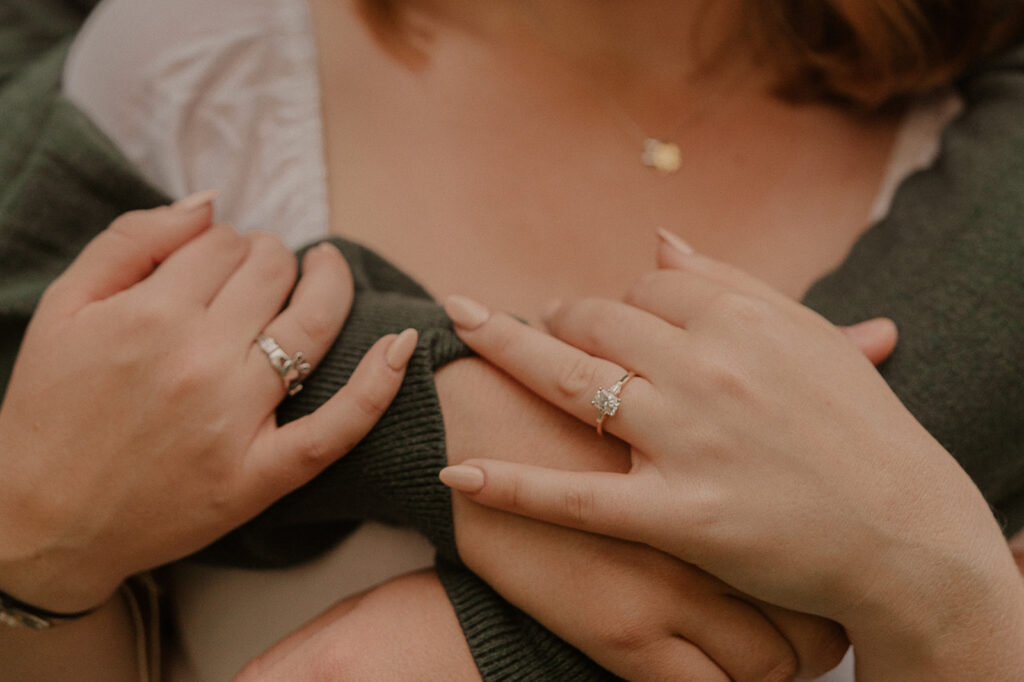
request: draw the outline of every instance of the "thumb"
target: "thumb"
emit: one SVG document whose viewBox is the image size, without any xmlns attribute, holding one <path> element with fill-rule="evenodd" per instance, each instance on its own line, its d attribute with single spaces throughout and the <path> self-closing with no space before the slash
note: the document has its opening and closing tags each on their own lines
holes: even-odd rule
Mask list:
<svg viewBox="0 0 1024 682">
<path fill-rule="evenodd" d="M 872 319 L 853 325 L 839 328 L 846 334 L 847 338 L 857 346 L 871 362 L 877 366 L 887 359 L 892 353 L 897 343 L 898 337 L 898 331 L 895 323 L 889 318 L 880 317 Z"/>
</svg>

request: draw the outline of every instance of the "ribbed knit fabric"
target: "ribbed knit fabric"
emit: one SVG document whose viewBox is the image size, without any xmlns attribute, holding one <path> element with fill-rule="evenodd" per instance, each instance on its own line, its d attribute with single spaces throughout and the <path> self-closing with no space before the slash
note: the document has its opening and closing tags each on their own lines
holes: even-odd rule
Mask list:
<svg viewBox="0 0 1024 682">
<path fill-rule="evenodd" d="M 336 239 L 331 241 L 344 253 L 352 271 L 357 292 L 349 318 L 331 349 L 306 381 L 302 392 L 284 402 L 277 412 L 280 423 L 296 419 L 319 407 L 346 383 L 364 353 L 379 337 L 411 326 L 421 330 L 421 338 L 398 396 L 383 418 L 359 445 L 297 492 L 284 498 L 203 553 L 200 558 L 238 564 L 274 566 L 294 564 L 332 547 L 352 526 L 352 520 L 371 519 L 415 528 L 429 538 L 442 556 L 458 561 L 453 532 L 450 492 L 438 482 L 437 474 L 446 464 L 445 434 L 432 374 L 441 365 L 470 353 L 456 336 L 444 311 L 419 286 L 375 254 L 355 244 Z"/>
<path fill-rule="evenodd" d="M 906 180 L 897 193 L 889 215 L 862 237 L 840 269 L 813 286 L 804 303 L 840 325 L 878 316 L 890 316 L 899 325 L 899 344 L 881 372 L 913 415 L 952 453 L 985 495 L 1009 537 L 1024 527 L 1024 240 L 1024 47 L 1019 47 L 963 80 L 960 88 L 965 104 L 964 114 L 946 129 L 937 165 Z"/>
<path fill-rule="evenodd" d="M 278 418 L 288 421 L 317 407 L 346 381 L 366 349 L 383 334 L 415 325 L 422 335 L 401 390 L 388 413 L 362 443 L 325 474 L 200 554 L 203 560 L 247 566 L 280 566 L 297 563 L 334 545 L 364 517 L 415 527 L 427 535 L 447 561 L 443 580 L 466 632 L 467 639 L 484 680 L 529 679 L 607 679 L 607 675 L 581 654 L 503 600 L 466 569 L 457 569 L 449 492 L 436 478 L 445 461 L 444 430 L 433 382 L 433 369 L 466 352 L 442 311 L 417 284 L 369 250 L 336 239 L 349 262 L 359 292 L 340 338 L 299 395 L 282 405 Z M 0 6 L 0 392 L 5 390 L 23 333 L 43 291 L 90 239 L 124 211 L 166 204 L 170 199 L 147 184 L 87 118 L 59 94 L 59 80 L 69 37 L 47 23 L 50 17 L 65 17 L 64 27 L 71 31 L 85 15 L 72 1 L 61 12 L 61 0 L 26 0 Z"/>
<path fill-rule="evenodd" d="M 1018 49 L 963 81 L 967 114 L 948 129 L 937 167 L 912 177 L 898 192 L 891 216 L 867 233 L 840 269 L 813 287 L 805 302 L 839 324 L 887 314 L 901 326 L 900 346 L 882 369 L 894 391 L 966 468 L 1001 518 L 1007 536 L 1024 527 L 1024 212 L 1024 49 Z M 417 325 L 423 336 L 395 405 L 365 441 L 328 471 L 204 553 L 205 558 L 243 564 L 281 565 L 314 555 L 338 540 L 358 518 L 373 518 L 415 527 L 432 539 L 442 556 L 437 567 L 485 680 L 535 679 L 582 680 L 613 678 L 504 601 L 456 561 L 449 495 L 435 477 L 445 462 L 444 431 L 432 377 L 432 369 L 464 352 L 438 306 L 413 282 L 366 249 L 339 242 L 354 271 L 359 293 L 341 338 L 298 396 L 282 405 L 280 419 L 292 419 L 314 408 L 345 382 L 364 350 L 382 334 Z M 85 15 L 92 0 L 11 0 L 0 8 L 0 388 L 5 388 L 21 336 L 43 290 L 89 240 L 121 212 L 165 203 L 168 199 L 141 180 L 108 141 L 75 108 L 57 94 L 67 35 Z"/>
<path fill-rule="evenodd" d="M 568 644 L 553 635 L 525 613 L 505 602 L 503 598 L 463 565 L 449 562 L 440 557 L 435 568 L 459 619 L 477 665 L 485 680 L 556 680 L 560 682 L 609 681 L 621 679 L 602 668 Z"/>
</svg>

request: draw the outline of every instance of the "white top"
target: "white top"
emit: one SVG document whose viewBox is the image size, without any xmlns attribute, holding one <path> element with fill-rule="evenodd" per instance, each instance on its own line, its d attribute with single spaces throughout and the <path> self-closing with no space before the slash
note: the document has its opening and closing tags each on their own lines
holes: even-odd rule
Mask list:
<svg viewBox="0 0 1024 682">
<path fill-rule="evenodd" d="M 203 189 L 219 189 L 217 216 L 243 230 L 277 231 L 293 249 L 327 234 L 326 174 L 323 153 L 316 47 L 306 4 L 303 0 L 105 0 L 95 9 L 71 49 L 64 73 L 64 93 L 108 135 L 151 183 L 175 198 Z"/>
<path fill-rule="evenodd" d="M 118 146 L 150 182 L 175 198 L 203 189 L 220 189 L 216 216 L 243 230 L 261 229 L 277 232 L 294 248 L 326 234 L 328 209 L 316 48 L 309 10 L 304 0 L 103 0 L 87 21 L 71 50 L 65 72 L 64 91 Z M 411 532 L 366 523 L 357 533 L 321 561 L 287 571 L 249 571 L 185 566 L 176 572 L 174 593 L 185 647 L 200 680 L 227 680 L 248 659 L 337 600 L 393 576 L 431 564 L 432 551 L 426 541 Z M 896 141 L 885 178 L 869 219 L 883 218 L 899 182 L 913 171 L 930 165 L 938 152 L 940 131 L 959 109 L 958 98 L 945 96 L 911 109 Z M 853 679 L 850 657 L 825 679 L 834 682 Z"/>
</svg>

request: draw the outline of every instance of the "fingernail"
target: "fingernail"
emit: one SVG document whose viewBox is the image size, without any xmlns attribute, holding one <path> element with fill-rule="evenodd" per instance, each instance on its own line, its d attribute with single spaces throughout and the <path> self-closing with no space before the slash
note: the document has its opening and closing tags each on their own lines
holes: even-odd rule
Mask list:
<svg viewBox="0 0 1024 682">
<path fill-rule="evenodd" d="M 562 306 L 563 303 L 561 299 L 554 299 L 545 306 L 541 315 L 541 319 L 546 322 L 550 320 L 559 310 Z"/>
<path fill-rule="evenodd" d="M 663 228 L 659 228 L 656 233 L 663 243 L 686 255 L 692 255 L 696 252 L 690 245 L 677 235 Z"/>
<path fill-rule="evenodd" d="M 467 465 L 455 465 L 444 468 L 440 471 L 439 476 L 441 482 L 450 487 L 463 492 L 474 493 L 479 491 L 483 488 L 485 480 L 484 472 L 479 468 Z"/>
<path fill-rule="evenodd" d="M 405 367 L 412 356 L 417 344 L 418 338 L 417 330 L 413 328 L 409 328 L 400 333 L 392 342 L 386 353 L 386 361 L 389 367 L 394 371 L 398 371 Z"/>
<path fill-rule="evenodd" d="M 487 307 L 476 301 L 461 295 L 453 295 L 446 298 L 444 304 L 445 311 L 456 325 L 470 331 L 479 327 L 489 319 L 491 313 Z"/>
<path fill-rule="evenodd" d="M 184 212 L 188 212 L 199 209 L 211 204 L 220 194 L 220 190 L 205 190 L 194 193 L 171 204 L 171 207 Z"/>
</svg>

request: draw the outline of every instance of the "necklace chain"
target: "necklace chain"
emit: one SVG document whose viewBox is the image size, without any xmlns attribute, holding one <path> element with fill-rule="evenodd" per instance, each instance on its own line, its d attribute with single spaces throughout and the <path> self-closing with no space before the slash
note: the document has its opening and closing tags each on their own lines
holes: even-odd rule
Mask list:
<svg viewBox="0 0 1024 682">
<path fill-rule="evenodd" d="M 602 102 L 609 113 L 621 130 L 635 140 L 642 141 L 642 146 L 639 158 L 643 165 L 666 175 L 677 172 L 683 166 L 683 156 L 681 148 L 678 143 L 669 138 L 661 139 L 648 134 L 630 113 L 608 93 L 599 88 L 591 75 L 571 65 L 570 59 L 549 41 L 542 38 L 541 33 L 534 25 L 537 20 L 528 18 L 524 23 L 530 34 L 534 39 L 561 62 L 566 72 L 575 77 L 574 80 L 582 85 L 595 100 Z M 701 113 L 707 112 L 713 103 L 720 100 L 727 88 L 723 86 L 716 96 L 711 98 L 699 109 L 690 111 L 684 115 L 674 130 L 672 136 L 680 132 Z"/>
</svg>

